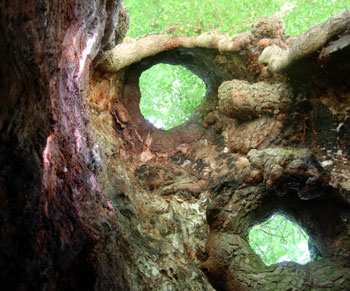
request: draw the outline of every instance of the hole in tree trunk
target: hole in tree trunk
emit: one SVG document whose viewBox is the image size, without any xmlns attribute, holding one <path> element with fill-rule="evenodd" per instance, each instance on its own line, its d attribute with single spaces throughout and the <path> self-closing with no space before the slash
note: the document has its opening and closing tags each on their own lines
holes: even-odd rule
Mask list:
<svg viewBox="0 0 350 291">
<path fill-rule="evenodd" d="M 185 122 L 191 118 L 195 118 L 195 110 L 203 103 L 206 90 L 206 86 L 204 81 L 190 71 L 179 65 L 177 66 L 166 64 L 158 64 L 143 72 L 140 78 L 139 84 L 141 93 L 140 108 L 142 115 L 148 120 L 153 123 L 155 127 L 165 129 L 170 129 Z"/>
<path fill-rule="evenodd" d="M 284 216 L 278 214 L 274 214 L 266 221 L 260 224 L 253 226 L 249 233 L 249 243 L 252 248 L 261 258 L 266 265 L 270 265 L 285 261 L 292 261 L 301 264 L 305 264 L 313 260 L 316 260 L 320 258 L 320 253 L 309 237 L 301 227 L 295 223 L 289 220 Z"/>
</svg>

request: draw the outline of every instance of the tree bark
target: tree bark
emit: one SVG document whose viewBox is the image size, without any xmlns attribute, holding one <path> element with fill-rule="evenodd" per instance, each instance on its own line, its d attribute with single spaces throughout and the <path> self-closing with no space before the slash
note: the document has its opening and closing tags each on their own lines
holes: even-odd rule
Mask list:
<svg viewBox="0 0 350 291">
<path fill-rule="evenodd" d="M 211 33 L 192 38 L 151 35 L 134 40 L 124 39 L 128 19 L 118 0 L 76 1 L 50 1 L 2 2 L 0 33 L 1 78 L 0 123 L 0 259 L 2 288 L 8 290 L 344 290 L 350 289 L 350 228 L 349 107 L 349 48 L 346 36 L 349 30 L 349 11 L 333 17 L 324 24 L 306 32 L 290 47 L 283 35 L 284 27 L 282 21 L 265 19 L 254 25 L 252 31 L 232 37 L 224 34 Z M 203 121 L 191 120 L 169 131 L 159 130 L 142 116 L 139 106 L 141 95 L 138 82 L 143 71 L 160 62 L 184 65 L 203 79 L 207 85 L 206 104 L 200 113 Z M 323 259 L 305 265 L 282 263 L 267 267 L 248 245 L 248 232 L 253 225 L 265 220 L 274 213 L 282 213 L 304 228 L 323 255 Z"/>
</svg>

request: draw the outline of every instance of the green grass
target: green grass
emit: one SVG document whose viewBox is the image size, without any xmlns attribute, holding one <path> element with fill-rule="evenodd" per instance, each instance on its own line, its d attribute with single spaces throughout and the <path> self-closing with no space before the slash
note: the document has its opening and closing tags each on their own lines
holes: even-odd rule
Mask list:
<svg viewBox="0 0 350 291">
<path fill-rule="evenodd" d="M 318 23 L 322 23 L 334 13 L 343 11 L 350 8 L 350 0 L 294 0 L 289 1 L 275 0 L 249 0 L 245 1 L 229 0 L 207 0 L 204 2 L 201 0 L 125 0 L 124 2 L 129 12 L 131 25 L 128 34 L 131 38 L 150 33 L 163 32 L 167 32 L 173 35 L 179 34 L 194 35 L 215 29 L 219 31 L 231 32 L 231 34 L 249 30 L 252 23 L 264 16 L 268 17 L 277 16 L 282 18 L 286 24 L 286 34 L 294 35 L 304 32 L 310 27 Z"/>
<path fill-rule="evenodd" d="M 338 12 L 342 12 L 346 9 L 350 9 L 350 0 L 299 0 L 297 1 L 290 1 L 295 3 L 295 8 L 286 13 L 282 18 L 285 22 L 286 26 L 286 34 L 293 35 L 299 34 L 307 31 L 307 29 L 316 24 L 323 23 L 333 14 Z"/>
</svg>

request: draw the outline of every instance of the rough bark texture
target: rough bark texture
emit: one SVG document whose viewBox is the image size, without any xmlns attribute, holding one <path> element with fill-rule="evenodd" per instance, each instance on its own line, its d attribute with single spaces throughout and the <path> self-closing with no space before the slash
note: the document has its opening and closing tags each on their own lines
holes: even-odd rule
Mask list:
<svg viewBox="0 0 350 291">
<path fill-rule="evenodd" d="M 219 34 L 215 32 L 211 32 L 195 37 L 170 37 L 166 35 L 156 34 L 147 35 L 136 40 L 129 38 L 125 39 L 123 43 L 106 53 L 99 67 L 101 71 L 109 72 L 118 71 L 123 68 L 132 64 L 138 62 L 147 57 L 155 55 L 166 50 L 170 50 L 178 48 L 210 48 L 219 50 L 221 52 L 229 51 L 237 52 L 245 48 L 250 42 L 250 34 L 245 33 L 231 37 L 226 34 Z"/>
<path fill-rule="evenodd" d="M 288 85 L 284 83 L 277 84 L 270 84 L 266 82 L 259 82 L 251 85 L 249 82 L 240 80 L 233 80 L 231 81 L 227 81 L 221 84 L 218 90 L 219 106 L 220 111 L 226 115 L 226 116 L 240 120 L 247 120 L 254 119 L 259 116 L 266 115 L 277 115 L 282 112 L 286 112 L 291 104 L 292 98 L 292 89 L 288 87 Z"/>
<path fill-rule="evenodd" d="M 271 70 L 277 72 L 282 72 L 287 70 L 294 66 L 295 64 L 325 48 L 332 38 L 338 39 L 343 34 L 349 34 L 350 18 L 350 12 L 349 10 L 344 13 L 340 13 L 332 17 L 325 23 L 321 25 L 316 25 L 300 36 L 295 42 L 290 50 L 281 50 L 274 46 L 269 47 L 264 50 L 259 59 L 259 63 L 268 64 Z M 319 56 L 322 57 L 322 52 Z"/>
<path fill-rule="evenodd" d="M 0 129 L 1 135 L 0 150 L 1 170 L 0 179 L 1 211 L 0 221 L 1 233 L 1 285 L 4 290 L 90 290 L 108 275 L 100 262 L 105 255 L 94 250 L 106 237 L 109 221 L 114 222 L 115 216 L 111 202 L 99 190 L 95 175 L 96 170 L 93 155 L 94 142 L 89 129 L 89 119 L 85 101 L 90 61 L 104 44 L 100 43 L 106 27 L 114 26 L 120 1 L 79 1 L 1 1 L 1 84 Z M 123 286 L 121 273 L 116 271 L 111 286 Z M 123 240 L 117 239 L 115 257 L 124 253 L 119 246 Z M 114 269 L 122 269 L 123 260 L 116 260 Z M 107 13 L 106 5 L 116 8 Z"/>
<path fill-rule="evenodd" d="M 350 52 L 348 39 L 349 29 L 349 11 L 328 20 L 326 24 L 311 29 L 292 43 L 283 37 L 284 25 L 280 21 L 264 19 L 252 27 L 252 32 L 231 37 L 213 33 L 192 38 L 151 35 L 135 40 L 128 39 L 111 49 L 124 35 L 128 19 L 119 1 L 50 1 L 2 2 L 0 38 L 1 72 L 0 142 L 0 247 L 1 285 L 4 290 L 343 290 L 350 289 L 350 239 L 349 94 Z M 140 94 L 138 79 L 143 71 L 160 62 L 184 65 L 204 80 L 208 88 L 202 124 L 193 120 L 167 131 L 157 129 L 143 117 L 139 108 Z M 282 213 L 302 226 L 312 238 L 323 255 L 323 259 L 306 264 L 286 263 L 265 266 L 248 245 L 248 232 L 253 225 L 267 219 L 272 213 Z M 315 45 L 315 31 L 324 37 Z M 309 42 L 312 49 L 304 49 Z M 271 55 L 273 49 L 280 55 Z"/>
</svg>

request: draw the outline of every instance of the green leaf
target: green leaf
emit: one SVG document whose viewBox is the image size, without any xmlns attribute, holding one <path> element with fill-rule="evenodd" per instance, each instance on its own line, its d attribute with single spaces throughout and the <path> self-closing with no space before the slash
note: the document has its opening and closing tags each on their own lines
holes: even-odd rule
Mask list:
<svg viewBox="0 0 350 291">
<path fill-rule="evenodd" d="M 308 241 L 309 239 L 306 233 L 297 225 L 293 223 L 283 216 L 279 215 L 273 215 L 270 219 L 263 223 L 252 228 L 249 234 L 249 242 L 253 250 L 261 257 L 265 264 L 269 265 L 277 263 L 281 260 L 289 260 L 304 264 L 310 261 L 310 255 L 308 249 Z"/>
</svg>

